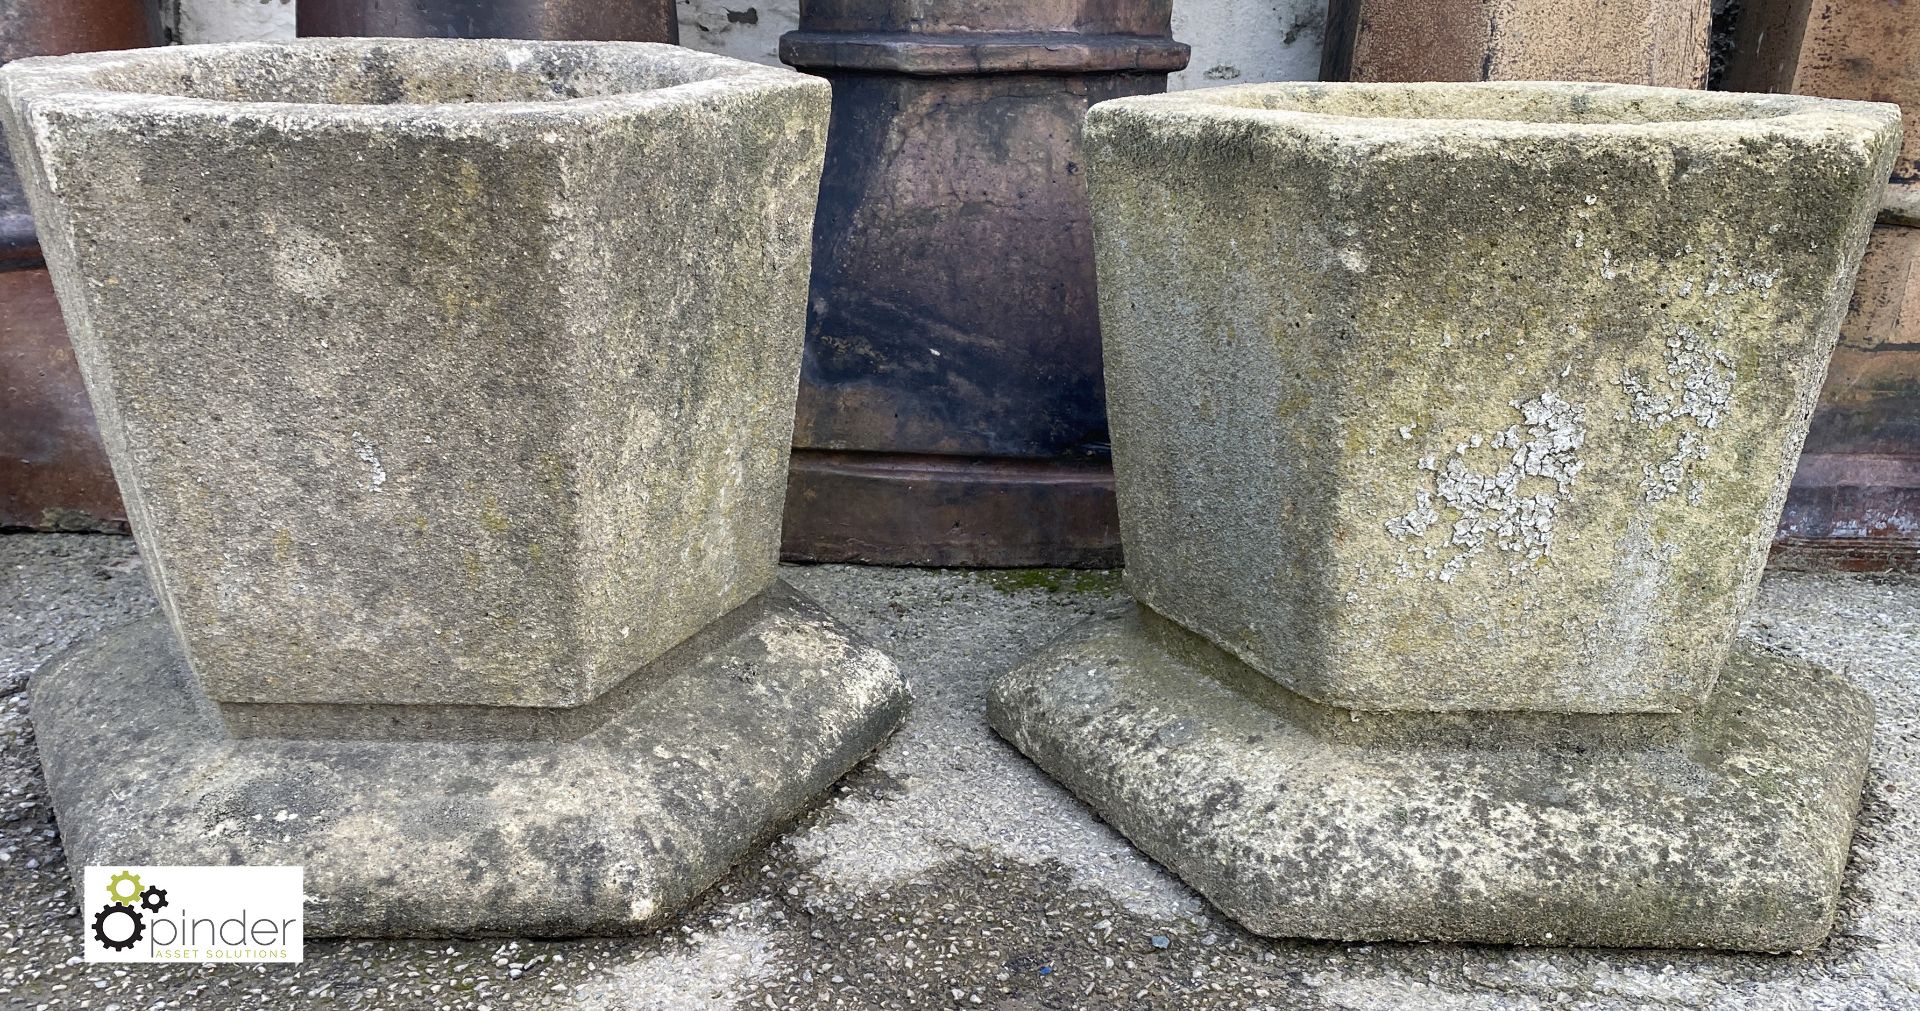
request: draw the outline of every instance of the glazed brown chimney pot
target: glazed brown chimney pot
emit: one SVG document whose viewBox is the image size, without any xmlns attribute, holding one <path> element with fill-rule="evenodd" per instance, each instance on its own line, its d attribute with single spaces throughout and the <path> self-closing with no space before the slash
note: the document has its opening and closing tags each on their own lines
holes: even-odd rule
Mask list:
<svg viewBox="0 0 1920 1011">
<path fill-rule="evenodd" d="M 4 132 L 0 130 L 0 528 L 124 531 L 124 510 L 103 449 L 89 401 L 62 323 L 22 188 L 6 150 Z M 0 64 L 26 57 L 151 46 L 160 40 L 155 9 L 139 0 L 13 0 L 0 6 Z"/>
<path fill-rule="evenodd" d="M 1087 107 L 1105 99 L 1163 91 L 1167 73 L 1187 64 L 1187 47 L 1170 39 L 1170 0 L 1051 0 L 1029 5 L 821 0 L 802 4 L 800 29 L 781 39 L 781 58 L 793 67 L 827 77 L 835 88 L 828 154 L 814 234 L 814 270 L 784 545 L 786 556 L 802 560 L 945 565 L 1112 565 L 1120 559 L 1107 442 L 1081 127 Z"/>
</svg>

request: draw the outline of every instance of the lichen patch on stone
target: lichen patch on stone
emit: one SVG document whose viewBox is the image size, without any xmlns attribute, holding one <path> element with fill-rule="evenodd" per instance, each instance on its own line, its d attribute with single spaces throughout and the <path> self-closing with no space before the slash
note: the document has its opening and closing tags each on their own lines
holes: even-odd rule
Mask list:
<svg viewBox="0 0 1920 1011">
<path fill-rule="evenodd" d="M 1431 454 L 1420 459 L 1417 467 L 1432 474 L 1431 487 L 1415 490 L 1411 510 L 1384 523 L 1390 535 L 1411 543 L 1395 571 L 1403 578 L 1417 575 L 1448 583 L 1475 557 L 1491 548 L 1515 556 L 1509 571 L 1517 571 L 1552 554 L 1554 520 L 1565 495 L 1572 489 L 1583 466 L 1578 454 L 1585 441 L 1585 407 L 1566 401 L 1550 390 L 1532 401 L 1511 403 L 1524 420 L 1487 436 L 1473 435 L 1457 445 L 1443 465 Z M 1426 542 L 1427 534 L 1450 517 L 1440 552 Z M 1497 454 L 1498 465 L 1486 459 Z M 1444 555 L 1437 565 L 1427 565 Z"/>
<path fill-rule="evenodd" d="M 1697 479 L 1689 481 L 1692 462 L 1706 459 L 1710 451 L 1709 431 L 1717 427 L 1730 402 L 1737 373 L 1733 359 L 1710 344 L 1698 331 L 1683 325 L 1666 341 L 1663 370 L 1643 379 L 1623 368 L 1621 385 L 1628 399 L 1625 416 L 1656 432 L 1674 431 L 1673 450 L 1659 462 L 1647 464 L 1640 486 L 1648 502 L 1658 502 L 1686 490 L 1690 502 L 1700 502 L 1705 485 Z"/>
<path fill-rule="evenodd" d="M 356 455 L 369 469 L 368 483 L 369 490 L 377 490 L 387 481 L 388 475 L 373 445 L 360 432 L 356 431 L 352 433 L 356 448 Z"/>
</svg>

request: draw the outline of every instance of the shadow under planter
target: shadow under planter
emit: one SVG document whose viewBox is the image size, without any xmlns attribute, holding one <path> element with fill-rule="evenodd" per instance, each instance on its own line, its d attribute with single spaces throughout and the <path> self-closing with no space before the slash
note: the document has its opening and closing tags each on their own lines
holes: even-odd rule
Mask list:
<svg viewBox="0 0 1920 1011">
<path fill-rule="evenodd" d="M 1311 937 L 1790 950 L 1818 943 L 1833 919 L 1873 726 L 1865 696 L 1826 670 L 1754 652 L 1735 632 L 1753 597 L 1898 136 L 1898 111 L 1886 105 L 1605 85 L 1255 85 L 1109 103 L 1090 112 L 1087 137 L 1126 584 L 1139 605 L 1058 640 L 994 686 L 992 724 L 1128 836 L 1252 930 Z M 1199 251 L 1236 249 L 1226 264 Z"/>
<path fill-rule="evenodd" d="M 69 652 L 32 679 L 36 735 L 70 862 L 305 864 L 312 935 L 574 934 L 640 930 L 675 910 L 881 742 L 904 715 L 907 691 L 891 661 L 777 581 L 779 524 L 799 360 L 812 206 L 824 147 L 827 86 L 795 73 L 653 44 L 312 40 L 24 60 L 0 71 L 9 127 L 68 323 L 164 614 Z"/>
</svg>

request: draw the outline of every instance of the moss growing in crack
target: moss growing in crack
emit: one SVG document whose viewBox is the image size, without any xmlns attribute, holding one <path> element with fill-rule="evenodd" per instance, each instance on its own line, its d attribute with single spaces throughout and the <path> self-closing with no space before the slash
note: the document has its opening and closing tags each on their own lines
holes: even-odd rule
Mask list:
<svg viewBox="0 0 1920 1011">
<path fill-rule="evenodd" d="M 1034 591 L 1113 595 L 1121 591 L 1120 570 L 1086 570 L 1055 568 L 1020 569 L 979 570 L 973 573 L 974 578 L 1003 593 L 1012 594 Z"/>
</svg>

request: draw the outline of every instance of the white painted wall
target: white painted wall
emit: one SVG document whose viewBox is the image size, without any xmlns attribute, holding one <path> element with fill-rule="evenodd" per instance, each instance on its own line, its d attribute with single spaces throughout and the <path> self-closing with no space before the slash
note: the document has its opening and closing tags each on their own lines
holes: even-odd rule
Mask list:
<svg viewBox="0 0 1920 1011">
<path fill-rule="evenodd" d="M 1311 80 L 1317 77 L 1325 23 L 1326 0 L 1177 0 L 1173 17 L 1173 37 L 1192 45 L 1193 57 L 1188 69 L 1170 77 L 1171 90 L 1276 80 Z M 691 48 L 776 65 L 779 35 L 797 27 L 798 0 L 677 0 L 681 43 Z M 294 35 L 294 0 L 161 0 L 167 22 L 178 41 L 192 43 L 288 38 Z"/>
<path fill-rule="evenodd" d="M 760 63 L 779 65 L 777 52 L 779 36 L 798 27 L 798 0 L 677 0 L 680 41 L 683 46 Z"/>
<path fill-rule="evenodd" d="M 170 38 L 183 43 L 206 43 L 271 40 L 294 37 L 294 0 L 161 0 L 162 17 Z"/>
<path fill-rule="evenodd" d="M 1169 90 L 1274 81 L 1318 79 L 1327 7 L 1327 0 L 1176 0 L 1172 23 L 1173 37 L 1190 45 L 1193 54 L 1188 69 L 1169 76 Z"/>
</svg>

